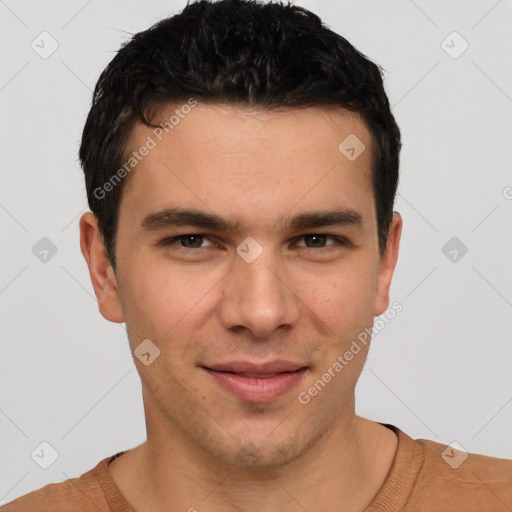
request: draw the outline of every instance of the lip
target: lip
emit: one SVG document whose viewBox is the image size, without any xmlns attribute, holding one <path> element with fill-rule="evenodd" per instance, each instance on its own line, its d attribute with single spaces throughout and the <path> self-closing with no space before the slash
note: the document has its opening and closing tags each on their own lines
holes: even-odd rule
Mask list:
<svg viewBox="0 0 512 512">
<path fill-rule="evenodd" d="M 258 364 L 239 361 L 217 365 L 210 367 L 202 367 L 223 389 L 245 402 L 260 403 L 271 402 L 286 394 L 299 384 L 308 368 L 294 363 L 283 361 L 275 361 L 264 364 Z"/>
<path fill-rule="evenodd" d="M 247 361 L 240 361 L 240 360 L 212 365 L 207 367 L 203 366 L 209 369 L 224 372 L 260 374 L 264 374 L 288 372 L 293 372 L 305 367 L 305 365 L 284 360 L 276 360 L 258 364 Z"/>
</svg>

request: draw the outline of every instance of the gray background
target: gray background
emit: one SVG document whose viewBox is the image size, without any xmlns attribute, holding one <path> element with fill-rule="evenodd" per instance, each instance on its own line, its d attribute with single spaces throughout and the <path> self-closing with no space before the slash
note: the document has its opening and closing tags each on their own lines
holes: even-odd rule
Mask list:
<svg viewBox="0 0 512 512">
<path fill-rule="evenodd" d="M 395 424 L 414 438 L 425 438 L 448 444 L 455 440 L 468 451 L 512 459 L 511 313 L 512 309 L 512 178 L 511 165 L 512 61 L 512 0 L 476 0 L 298 1 L 386 69 L 386 87 L 404 138 L 397 209 L 404 217 L 404 231 L 391 300 L 401 302 L 404 310 L 376 336 L 357 389 L 357 413 L 373 420 Z M 124 324 L 111 324 L 100 316 L 79 242 L 78 218 L 87 208 L 84 184 L 76 153 L 95 81 L 125 39 L 186 5 L 181 1 L 46 1 L 0 0 L 1 65 L 0 70 L 1 146 L 0 223 L 2 246 L 0 257 L 1 386 L 0 393 L 0 505 L 43 485 L 83 474 L 105 457 L 142 443 L 145 433 L 140 382 L 128 346 Z M 30 456 L 46 440 L 59 454 L 48 470 L 40 467 Z M 46 236 L 58 250 L 41 261 Z M 452 237 L 457 237 L 456 246 L 441 250 Z M 40 56 L 52 49 L 53 39 L 59 46 L 51 55 Z M 469 250 L 462 257 L 461 242 Z"/>
</svg>

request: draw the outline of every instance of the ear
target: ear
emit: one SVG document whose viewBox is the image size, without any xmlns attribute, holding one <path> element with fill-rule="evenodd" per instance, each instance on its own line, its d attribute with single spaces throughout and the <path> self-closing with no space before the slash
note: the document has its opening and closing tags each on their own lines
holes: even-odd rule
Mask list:
<svg viewBox="0 0 512 512">
<path fill-rule="evenodd" d="M 91 280 L 95 293 L 98 302 L 99 310 L 103 317 L 109 321 L 119 323 L 124 322 L 124 317 L 121 306 L 115 274 L 109 260 L 107 252 L 103 243 L 96 216 L 91 212 L 87 212 L 82 215 L 79 222 L 80 230 L 80 248 L 88 266 Z"/>
<path fill-rule="evenodd" d="M 395 267 L 398 259 L 399 247 L 402 229 L 402 218 L 398 212 L 394 212 L 388 233 L 388 237 L 384 253 L 381 258 L 378 274 L 378 279 L 376 297 L 374 308 L 374 316 L 378 316 L 385 312 L 389 305 L 389 291 Z"/>
</svg>

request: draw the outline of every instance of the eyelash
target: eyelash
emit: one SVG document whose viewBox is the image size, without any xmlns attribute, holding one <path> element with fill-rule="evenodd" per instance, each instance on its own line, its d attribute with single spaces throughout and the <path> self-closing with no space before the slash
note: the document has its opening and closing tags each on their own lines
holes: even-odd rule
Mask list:
<svg viewBox="0 0 512 512">
<path fill-rule="evenodd" d="M 319 233 L 311 233 L 300 236 L 297 240 L 301 240 L 308 236 L 324 236 L 333 239 L 336 243 L 327 245 L 322 247 L 314 247 L 300 246 L 299 249 L 327 249 L 336 245 L 343 246 L 348 246 L 349 242 L 345 239 L 341 237 Z M 208 239 L 208 235 L 198 234 L 192 233 L 177 236 L 165 239 L 161 243 L 161 245 L 166 246 L 174 245 L 175 244 L 182 239 L 189 237 L 200 237 Z M 179 250 L 192 251 L 197 251 L 201 249 L 206 249 L 215 245 L 214 241 L 212 246 L 202 247 L 197 248 L 179 247 Z"/>
</svg>

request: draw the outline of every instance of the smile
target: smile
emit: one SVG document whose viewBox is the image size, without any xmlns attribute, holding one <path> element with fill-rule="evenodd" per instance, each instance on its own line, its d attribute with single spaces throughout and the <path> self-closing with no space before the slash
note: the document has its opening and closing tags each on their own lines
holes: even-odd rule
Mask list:
<svg viewBox="0 0 512 512">
<path fill-rule="evenodd" d="M 284 395 L 297 386 L 302 379 L 307 370 L 306 366 L 292 371 L 285 371 L 269 373 L 251 372 L 235 372 L 224 370 L 218 370 L 202 367 L 215 381 L 219 386 L 242 401 L 255 403 L 270 402 L 275 400 Z"/>
</svg>

